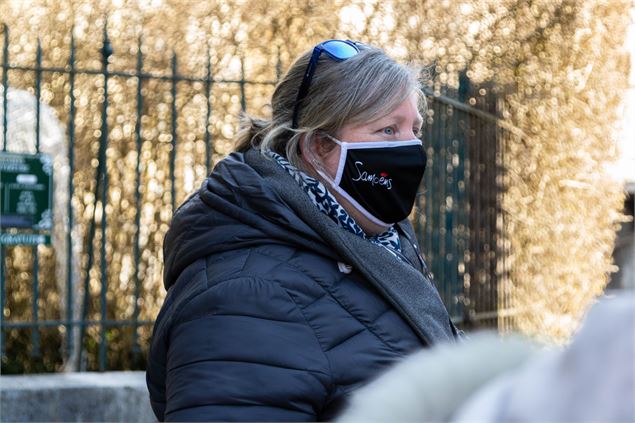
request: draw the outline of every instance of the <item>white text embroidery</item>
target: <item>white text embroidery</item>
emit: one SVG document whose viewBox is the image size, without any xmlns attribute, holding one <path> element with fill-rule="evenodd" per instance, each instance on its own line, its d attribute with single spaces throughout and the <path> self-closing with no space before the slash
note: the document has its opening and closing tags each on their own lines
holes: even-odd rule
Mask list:
<svg viewBox="0 0 635 423">
<path fill-rule="evenodd" d="M 355 181 L 361 181 L 370 182 L 373 186 L 380 185 L 385 186 L 389 191 L 392 187 L 392 179 L 381 175 L 379 177 L 375 174 L 368 174 L 368 172 L 360 169 L 359 165 L 363 166 L 363 162 L 357 160 L 355 163 L 356 170 L 358 171 L 358 176 L 352 180 Z"/>
</svg>

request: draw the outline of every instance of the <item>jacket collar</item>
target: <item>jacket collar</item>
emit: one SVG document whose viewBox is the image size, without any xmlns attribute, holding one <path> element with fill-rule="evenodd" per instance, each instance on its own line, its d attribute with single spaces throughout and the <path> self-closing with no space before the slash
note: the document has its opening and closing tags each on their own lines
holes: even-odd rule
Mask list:
<svg viewBox="0 0 635 423">
<path fill-rule="evenodd" d="M 306 195 L 290 176 L 272 160 L 264 157 L 257 149 L 250 149 L 245 154 L 245 162 L 252 167 L 300 218 L 323 238 L 325 242 L 341 257 L 341 261 L 351 265 L 366 277 L 369 281 L 400 314 L 410 325 L 424 343 L 429 345 L 454 339 L 454 333 L 449 316 L 434 285 L 418 271 L 408 264 L 398 260 L 385 249 L 338 227 L 335 223 L 317 209 L 308 199 Z"/>
</svg>

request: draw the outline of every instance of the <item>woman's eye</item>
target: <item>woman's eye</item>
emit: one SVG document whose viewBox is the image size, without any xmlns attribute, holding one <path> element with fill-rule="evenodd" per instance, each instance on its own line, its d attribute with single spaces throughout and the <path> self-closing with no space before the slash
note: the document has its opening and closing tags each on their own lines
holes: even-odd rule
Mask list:
<svg viewBox="0 0 635 423">
<path fill-rule="evenodd" d="M 394 128 L 390 127 L 387 127 L 383 129 L 383 133 L 386 135 L 390 135 L 391 136 L 395 134 L 395 132 Z"/>
</svg>

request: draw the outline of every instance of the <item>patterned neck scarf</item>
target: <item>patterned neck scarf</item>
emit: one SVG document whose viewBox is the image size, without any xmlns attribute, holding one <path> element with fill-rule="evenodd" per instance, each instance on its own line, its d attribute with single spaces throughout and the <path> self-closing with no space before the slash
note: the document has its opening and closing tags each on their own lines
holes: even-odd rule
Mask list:
<svg viewBox="0 0 635 423">
<path fill-rule="evenodd" d="M 291 175 L 320 211 L 325 214 L 337 224 L 344 229 L 385 248 L 396 257 L 401 260 L 398 253 L 401 253 L 401 246 L 399 237 L 396 229 L 393 225 L 384 233 L 374 236 L 368 236 L 363 230 L 337 201 L 321 182 L 298 169 L 292 165 L 282 156 L 272 151 L 267 151 L 267 155 L 274 159 L 277 163 Z"/>
</svg>

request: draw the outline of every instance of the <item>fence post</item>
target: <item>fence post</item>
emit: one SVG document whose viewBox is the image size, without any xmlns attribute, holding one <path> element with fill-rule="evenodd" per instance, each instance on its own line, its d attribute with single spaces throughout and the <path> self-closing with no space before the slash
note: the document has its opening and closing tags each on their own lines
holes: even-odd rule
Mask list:
<svg viewBox="0 0 635 423">
<path fill-rule="evenodd" d="M 31 357 L 40 357 L 40 344 L 38 322 L 39 280 L 39 266 L 38 245 L 32 245 L 33 265 L 33 298 L 32 307 L 33 323 L 31 333 L 32 344 Z M 41 114 L 41 89 L 42 67 L 42 52 L 40 39 L 38 37 L 36 53 L 36 71 L 35 90 L 36 112 L 35 127 L 36 153 L 40 153 L 40 134 L 41 124 L 40 120 Z"/>
<path fill-rule="evenodd" d="M 432 161 L 432 180 L 437 182 L 432 184 L 430 191 L 430 200 L 431 208 L 430 223 L 427 230 L 431 231 L 431 243 L 429 253 L 431 256 L 431 270 L 440 292 L 442 290 L 438 286 L 440 273 L 439 264 L 439 244 L 440 210 L 439 192 L 441 184 L 437 183 L 441 180 L 440 157 L 441 144 L 440 140 L 441 132 L 441 124 L 442 106 L 440 102 L 435 101 L 435 110 L 434 118 L 435 120 L 433 140 L 434 157 Z"/>
<path fill-rule="evenodd" d="M 3 89 L 3 130 L 2 151 L 6 151 L 7 143 L 8 119 L 8 88 L 9 90 L 8 82 L 9 60 L 9 29 L 7 25 L 3 24 L 4 39 L 3 52 L 3 77 L 2 81 Z"/>
<path fill-rule="evenodd" d="M 443 104 L 440 116 L 439 155 L 439 193 L 437 203 L 439 219 L 437 229 L 439 233 L 438 242 L 439 253 L 438 258 L 438 273 L 434 274 L 447 302 L 449 289 L 448 288 L 451 282 L 447 280 L 447 255 L 448 251 L 446 242 L 447 238 L 447 219 L 448 215 L 447 204 L 447 190 L 448 186 L 447 173 L 448 145 L 448 133 L 449 121 L 448 110 L 451 106 Z M 444 86 L 441 92 L 445 97 Z"/>
<path fill-rule="evenodd" d="M 69 144 L 68 148 L 69 166 L 69 195 L 67 212 L 68 214 L 67 237 L 67 243 L 68 247 L 67 254 L 67 310 L 66 339 L 68 357 L 71 357 L 73 346 L 73 333 L 74 329 L 73 320 L 73 291 L 74 285 L 72 268 L 72 248 L 73 215 L 73 209 L 72 204 L 74 189 L 73 175 L 75 166 L 74 161 L 75 119 L 76 112 L 74 86 L 75 88 L 75 49 L 74 28 L 71 28 L 71 35 L 69 65 L 69 81 L 70 99 L 69 122 L 68 126 L 69 130 Z"/>
<path fill-rule="evenodd" d="M 472 179 L 473 164 L 471 161 L 473 150 L 479 146 L 473 146 L 470 141 L 476 138 L 471 135 L 472 130 L 471 115 L 467 112 L 465 122 L 464 139 L 461 145 L 464 146 L 461 159 L 464 184 L 464 198 L 465 206 L 462 211 L 461 221 L 463 222 L 464 229 L 462 241 L 462 251 L 464 264 L 463 283 L 463 287 L 464 304 L 468 306 L 463 308 L 463 318 L 467 326 L 473 324 L 471 311 L 474 306 L 472 299 L 473 285 L 477 282 L 473 271 L 475 254 L 472 250 L 472 232 L 474 227 L 471 225 L 472 221 L 473 197 Z M 471 89 L 471 84 L 466 72 L 461 72 L 459 76 L 458 100 L 465 105 L 468 100 Z"/>
<path fill-rule="evenodd" d="M 207 49 L 207 68 L 205 84 L 206 100 L 206 105 L 205 136 L 206 158 L 206 175 L 209 175 L 211 171 L 212 161 L 213 147 L 211 144 L 211 136 L 209 128 L 211 123 L 210 122 L 212 110 L 212 105 L 211 90 L 212 82 L 211 59 L 211 55 L 209 47 Z"/>
<path fill-rule="evenodd" d="M 246 104 L 245 83 L 246 83 L 245 78 L 244 57 L 241 56 L 240 60 L 241 68 L 240 90 L 241 98 L 241 111 L 244 113 L 246 110 Z"/>
<path fill-rule="evenodd" d="M 433 159 L 435 151 L 433 144 L 433 125 L 436 118 L 436 100 L 432 99 L 431 104 L 431 108 L 427 110 L 425 129 L 425 140 L 427 157 L 426 171 L 424 174 L 425 192 L 423 193 L 425 210 L 424 209 L 425 224 L 422 230 L 424 235 L 422 248 L 425 252 L 428 267 L 430 268 L 432 264 L 431 259 L 432 250 L 431 249 L 431 222 L 432 200 L 431 192 L 434 188 L 432 174 L 434 161 Z"/>
<path fill-rule="evenodd" d="M 90 271 L 94 262 L 94 239 L 96 228 L 96 218 L 97 200 L 101 191 L 102 213 L 101 228 L 102 232 L 101 247 L 101 279 L 102 284 L 101 309 L 102 318 L 101 325 L 99 359 L 100 370 L 105 370 L 105 315 L 106 311 L 105 302 L 106 298 L 105 259 L 106 214 L 105 205 L 107 194 L 106 178 L 107 168 L 105 161 L 106 155 L 107 131 L 107 112 L 108 98 L 107 94 L 108 70 L 108 59 L 112 52 L 112 48 L 107 33 L 107 19 L 104 26 L 103 46 L 101 50 L 103 63 L 104 87 L 104 104 L 102 108 L 102 123 L 100 139 L 98 162 L 95 178 L 95 196 L 94 205 L 88 233 L 88 260 L 84 282 L 84 289 L 82 309 L 80 338 L 79 342 L 80 346 L 77 365 L 77 371 L 81 370 L 83 350 L 83 342 L 89 305 Z"/>
<path fill-rule="evenodd" d="M 114 53 L 107 32 L 108 22 L 106 18 L 103 33 L 102 62 L 102 66 L 104 77 L 104 100 L 102 110 L 102 119 L 100 143 L 99 159 L 102 171 L 101 176 L 103 181 L 101 195 L 101 208 L 102 212 L 101 221 L 101 247 L 100 251 L 101 297 L 101 309 L 99 361 L 99 367 L 100 371 L 106 370 L 106 350 L 107 346 L 106 331 L 107 307 L 107 282 L 106 259 L 106 251 L 107 219 L 106 206 L 108 199 L 108 174 L 107 161 L 108 127 L 107 115 L 108 109 L 108 92 L 109 70 L 108 71 L 109 57 Z"/>
<path fill-rule="evenodd" d="M 456 183 L 454 172 L 455 128 L 455 119 L 456 111 L 453 106 L 446 106 L 446 136 L 444 137 L 445 151 L 444 181 L 445 189 L 443 201 L 444 207 L 445 224 L 444 243 L 444 273 L 446 277 L 444 282 L 446 294 L 447 308 L 452 317 L 455 313 L 455 298 L 456 286 L 458 282 L 455 273 L 456 265 L 455 242 L 453 230 L 455 224 L 454 217 L 454 211 L 456 206 L 455 189 Z"/>
<path fill-rule="evenodd" d="M 139 273 L 140 251 L 140 230 L 141 176 L 141 171 L 142 135 L 141 137 L 143 107 L 142 84 L 143 59 L 142 48 L 142 38 L 140 34 L 138 41 L 138 46 L 136 70 L 137 78 L 137 112 L 135 130 L 136 150 L 137 154 L 136 161 L 136 174 L 135 209 L 136 210 L 135 221 L 134 256 L 134 283 L 135 289 L 133 337 L 133 354 L 139 354 L 141 351 L 138 342 L 138 325 L 140 286 Z"/>
<path fill-rule="evenodd" d="M 459 131 L 458 156 L 457 176 L 462 182 L 462 186 L 458 186 L 458 193 L 457 222 L 458 226 L 461 230 L 457 236 L 457 264 L 463 263 L 462 271 L 459 274 L 461 282 L 461 291 L 460 313 L 464 322 L 468 317 L 466 304 L 469 290 L 469 274 L 468 270 L 469 260 L 469 252 L 467 248 L 469 240 L 469 228 L 468 219 L 470 207 L 468 193 L 469 175 L 468 168 L 469 164 L 467 160 L 470 146 L 468 142 L 469 136 L 466 132 L 469 131 L 470 114 L 465 112 L 465 119 L 462 131 Z M 460 72 L 459 77 L 458 101 L 464 104 L 467 100 L 467 95 L 469 84 L 466 72 Z"/>
<path fill-rule="evenodd" d="M 173 50 L 171 61 L 172 74 L 171 81 L 172 82 L 171 91 L 172 96 L 171 101 L 171 134 L 172 138 L 171 141 L 170 164 L 171 186 L 171 205 L 172 213 L 176 212 L 176 190 L 175 183 L 176 179 L 175 174 L 175 163 L 177 139 L 177 110 L 176 106 L 177 86 L 177 55 Z"/>
<path fill-rule="evenodd" d="M 7 25 L 3 24 L 4 43 L 3 48 L 3 61 L 2 65 L 3 73 L 2 81 L 3 93 L 3 120 L 2 143 L 2 152 L 6 151 L 7 141 L 8 104 L 8 86 L 9 52 L 9 30 Z M 4 245 L 0 244 L 0 327 L 0 354 L 0 358 L 5 357 L 4 332 L 4 328 L 2 324 L 4 320 L 5 292 L 5 260 L 6 250 Z M 0 220 L 0 230 L 2 226 Z"/>
</svg>

